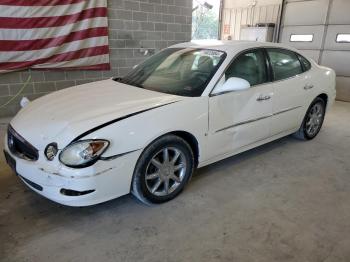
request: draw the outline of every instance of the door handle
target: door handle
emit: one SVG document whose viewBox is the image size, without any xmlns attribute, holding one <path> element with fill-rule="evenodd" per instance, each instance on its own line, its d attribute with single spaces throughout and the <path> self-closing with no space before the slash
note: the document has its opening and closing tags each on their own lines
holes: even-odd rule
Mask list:
<svg viewBox="0 0 350 262">
<path fill-rule="evenodd" d="M 268 100 L 272 97 L 269 95 L 264 95 L 266 96 L 260 95 L 257 99 L 257 101 L 263 101 Z"/>
<path fill-rule="evenodd" d="M 315 86 L 311 84 L 307 84 L 304 86 L 304 90 L 308 90 L 313 88 Z"/>
</svg>

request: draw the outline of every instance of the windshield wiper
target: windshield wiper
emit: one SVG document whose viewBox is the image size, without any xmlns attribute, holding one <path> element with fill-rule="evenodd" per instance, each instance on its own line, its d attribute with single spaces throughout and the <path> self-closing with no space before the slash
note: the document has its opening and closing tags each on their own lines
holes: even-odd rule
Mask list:
<svg viewBox="0 0 350 262">
<path fill-rule="evenodd" d="M 129 81 L 127 81 L 120 77 L 116 77 L 116 78 L 111 79 L 117 82 L 125 84 L 134 86 L 140 88 L 146 88 L 141 84 L 136 84 Z"/>
<path fill-rule="evenodd" d="M 123 79 L 120 77 L 116 77 L 111 79 L 114 81 L 123 83 Z"/>
</svg>

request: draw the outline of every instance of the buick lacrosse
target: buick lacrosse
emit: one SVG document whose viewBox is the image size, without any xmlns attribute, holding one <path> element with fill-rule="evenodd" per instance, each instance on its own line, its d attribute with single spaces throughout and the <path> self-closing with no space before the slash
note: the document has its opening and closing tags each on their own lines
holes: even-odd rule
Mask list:
<svg viewBox="0 0 350 262">
<path fill-rule="evenodd" d="M 313 139 L 320 131 L 326 112 L 335 100 L 335 74 L 333 70 L 318 65 L 295 50 L 280 44 L 236 41 L 218 42 L 205 43 L 194 42 L 175 45 L 156 54 L 137 66 L 123 78 L 115 78 L 73 87 L 49 94 L 27 104 L 10 122 L 5 140 L 5 155 L 8 163 L 24 183 L 36 192 L 56 202 L 71 206 L 85 206 L 100 203 L 130 193 L 145 203 L 160 203 L 173 199 L 182 191 L 196 169 L 290 134 L 304 140 Z"/>
</svg>

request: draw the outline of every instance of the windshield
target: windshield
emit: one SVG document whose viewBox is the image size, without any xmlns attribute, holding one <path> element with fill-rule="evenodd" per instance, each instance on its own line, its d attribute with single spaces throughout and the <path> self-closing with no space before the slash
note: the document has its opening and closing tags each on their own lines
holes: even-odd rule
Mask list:
<svg viewBox="0 0 350 262">
<path fill-rule="evenodd" d="M 168 48 L 151 57 L 136 67 L 124 77 L 120 79 L 116 79 L 116 81 L 154 91 L 177 95 L 184 96 L 200 96 L 222 62 L 225 56 L 225 53 L 221 51 L 205 49 L 181 48 Z"/>
</svg>

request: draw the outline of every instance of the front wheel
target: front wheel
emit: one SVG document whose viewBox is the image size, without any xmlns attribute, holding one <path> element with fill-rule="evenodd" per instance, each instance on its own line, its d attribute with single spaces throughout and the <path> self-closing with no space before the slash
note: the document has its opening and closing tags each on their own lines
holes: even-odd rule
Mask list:
<svg viewBox="0 0 350 262">
<path fill-rule="evenodd" d="M 316 137 L 320 130 L 322 126 L 324 119 L 325 115 L 325 111 L 326 105 L 324 100 L 318 97 L 312 103 L 307 111 L 300 129 L 293 135 L 297 138 L 304 140 L 310 140 Z"/>
<path fill-rule="evenodd" d="M 132 185 L 132 194 L 145 204 L 156 203 L 162 203 L 170 200 L 176 197 L 181 192 L 191 176 L 194 170 L 194 156 L 191 148 L 186 141 L 179 137 L 174 135 L 165 135 L 154 142 L 143 151 L 136 165 Z"/>
</svg>

